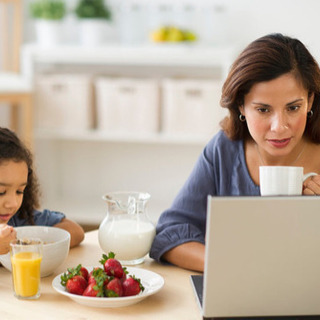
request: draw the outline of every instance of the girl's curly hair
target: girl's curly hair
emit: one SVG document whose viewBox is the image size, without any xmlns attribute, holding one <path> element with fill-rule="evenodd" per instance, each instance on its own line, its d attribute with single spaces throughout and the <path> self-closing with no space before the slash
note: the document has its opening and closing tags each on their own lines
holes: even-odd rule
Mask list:
<svg viewBox="0 0 320 320">
<path fill-rule="evenodd" d="M 30 224 L 34 226 L 33 213 L 34 209 L 39 208 L 39 185 L 38 180 L 34 172 L 33 167 L 33 157 L 31 153 L 21 140 L 17 136 L 14 132 L 6 128 L 0 128 L 0 165 L 4 162 L 8 161 L 23 162 L 27 163 L 28 171 L 28 178 L 27 185 L 24 191 L 24 195 L 23 200 L 21 206 L 16 214 L 18 214 L 19 218 L 27 219 Z"/>
</svg>

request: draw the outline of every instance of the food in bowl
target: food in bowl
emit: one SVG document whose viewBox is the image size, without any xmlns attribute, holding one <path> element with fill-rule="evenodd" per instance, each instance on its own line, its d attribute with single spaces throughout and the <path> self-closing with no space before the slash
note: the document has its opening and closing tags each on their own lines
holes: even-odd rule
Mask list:
<svg viewBox="0 0 320 320">
<path fill-rule="evenodd" d="M 41 265 L 41 277 L 45 277 L 50 275 L 65 261 L 67 257 L 69 252 L 70 242 L 70 233 L 65 230 L 58 228 L 54 227 L 42 226 L 25 226 L 21 227 L 16 227 L 17 235 L 17 239 L 40 238 L 43 242 L 43 255 Z M 0 255 L 0 261 L 5 268 L 11 271 L 10 253 L 6 253 L 8 254 Z"/>
<path fill-rule="evenodd" d="M 151 32 L 150 37 L 152 41 L 158 43 L 169 42 L 173 43 L 186 42 L 193 42 L 197 40 L 197 35 L 192 31 L 184 29 L 178 28 L 180 27 L 170 25 L 166 25 L 159 28 Z"/>
</svg>

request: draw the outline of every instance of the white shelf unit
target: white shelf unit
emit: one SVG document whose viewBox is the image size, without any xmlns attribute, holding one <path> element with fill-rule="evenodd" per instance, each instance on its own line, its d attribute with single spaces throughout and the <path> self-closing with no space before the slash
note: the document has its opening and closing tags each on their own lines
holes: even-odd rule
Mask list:
<svg viewBox="0 0 320 320">
<path fill-rule="evenodd" d="M 162 133 L 150 134 L 113 134 L 101 132 L 97 130 L 39 130 L 35 129 L 35 159 L 37 170 L 43 193 L 43 207 L 64 212 L 69 217 L 83 224 L 100 224 L 105 214 L 105 205 L 101 198 L 105 192 L 121 190 L 135 190 L 149 192 L 152 196 L 148 205 L 150 218 L 156 222 L 161 212 L 169 206 L 194 166 L 194 164 L 210 137 L 179 135 L 170 135 Z M 94 48 L 86 48 L 75 46 L 63 46 L 56 48 L 43 48 L 32 44 L 28 44 L 23 47 L 22 62 L 23 72 L 32 79 L 38 72 L 49 71 L 65 71 L 74 68 L 91 72 L 112 72 L 138 74 L 160 77 L 182 75 L 191 77 L 214 76 L 225 77 L 234 57 L 235 50 L 231 48 L 217 48 L 183 45 L 131 47 L 113 46 Z"/>
<path fill-rule="evenodd" d="M 173 45 L 148 45 L 137 47 L 118 46 L 118 45 L 90 48 L 75 46 L 61 46 L 53 48 L 42 47 L 32 44 L 26 44 L 22 50 L 22 71 L 25 75 L 33 77 L 36 64 L 41 63 L 58 65 L 59 64 L 72 65 L 76 64 L 85 65 L 102 65 L 135 66 L 155 66 L 162 67 L 166 66 L 173 67 L 178 67 L 207 68 L 205 69 L 216 68 L 221 69 L 224 77 L 226 75 L 236 51 L 233 47 L 208 47 L 204 46 L 172 44 Z"/>
</svg>

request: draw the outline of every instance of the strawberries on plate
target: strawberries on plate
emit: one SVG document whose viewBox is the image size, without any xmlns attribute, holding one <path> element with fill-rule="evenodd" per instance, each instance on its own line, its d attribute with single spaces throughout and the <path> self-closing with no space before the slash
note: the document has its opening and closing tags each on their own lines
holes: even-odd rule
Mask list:
<svg viewBox="0 0 320 320">
<path fill-rule="evenodd" d="M 143 292 L 144 288 L 141 283 L 140 279 L 139 279 L 134 276 L 131 276 L 125 280 L 122 284 L 123 290 L 123 296 L 133 296 L 139 294 L 142 290 Z"/>
<path fill-rule="evenodd" d="M 79 275 L 76 275 L 71 278 L 67 280 L 66 284 L 66 288 L 69 293 L 78 294 L 78 295 L 82 295 L 85 290 L 87 286 L 87 282 L 83 277 Z"/>
<path fill-rule="evenodd" d="M 67 269 L 67 273 L 64 273 L 61 277 L 61 284 L 66 287 L 67 291 L 74 294 L 82 295 L 87 286 L 88 285 L 87 280 L 85 277 L 88 273 L 87 269 L 79 265 L 75 268 L 69 268 Z"/>
<path fill-rule="evenodd" d="M 60 276 L 60 284 L 65 287 L 67 292 L 78 295 L 82 295 L 88 297 L 113 297 L 132 296 L 137 295 L 144 290 L 140 280 L 133 275 L 127 276 L 128 273 L 125 267 L 123 267 L 119 261 L 115 259 L 115 255 L 112 251 L 107 255 L 103 254 L 101 260 L 99 261 L 103 267 L 94 267 L 90 274 L 87 269 L 80 264 L 74 268 L 68 268 L 66 273 Z"/>
<path fill-rule="evenodd" d="M 123 289 L 122 284 L 119 278 L 114 278 L 107 284 L 106 289 L 106 296 L 111 297 L 119 297 L 123 296 Z"/>
<path fill-rule="evenodd" d="M 103 258 L 99 261 L 104 267 L 104 269 L 108 276 L 112 276 L 119 279 L 122 279 L 126 273 L 125 272 L 126 268 L 123 268 L 120 262 L 114 258 L 115 256 L 116 255 L 112 252 L 111 252 L 107 255 L 103 254 L 102 257 Z"/>
<path fill-rule="evenodd" d="M 86 279 L 88 282 L 88 278 L 89 274 L 88 271 L 85 267 L 81 267 L 80 270 L 80 275 Z"/>
</svg>

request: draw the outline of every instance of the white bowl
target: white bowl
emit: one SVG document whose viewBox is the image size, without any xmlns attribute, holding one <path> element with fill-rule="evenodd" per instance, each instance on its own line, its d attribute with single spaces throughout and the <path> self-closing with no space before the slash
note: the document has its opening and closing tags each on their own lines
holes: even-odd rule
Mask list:
<svg viewBox="0 0 320 320">
<path fill-rule="evenodd" d="M 22 227 L 16 227 L 15 229 L 17 232 L 17 238 L 21 239 L 30 237 L 31 238 L 39 238 L 44 241 L 43 250 L 43 255 L 41 265 L 41 277 L 45 277 L 51 275 L 55 270 L 58 267 L 65 261 L 67 257 L 69 252 L 70 240 L 70 233 L 62 229 L 54 227 L 40 226 L 26 226 Z M 6 254 L 0 256 L 0 261 L 6 269 L 11 270 L 11 266 L 10 253 Z"/>
</svg>

